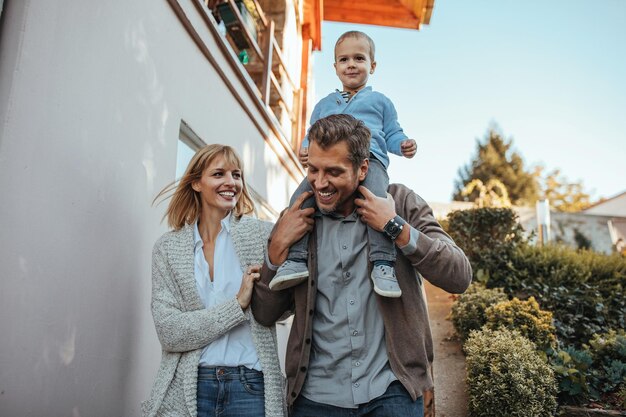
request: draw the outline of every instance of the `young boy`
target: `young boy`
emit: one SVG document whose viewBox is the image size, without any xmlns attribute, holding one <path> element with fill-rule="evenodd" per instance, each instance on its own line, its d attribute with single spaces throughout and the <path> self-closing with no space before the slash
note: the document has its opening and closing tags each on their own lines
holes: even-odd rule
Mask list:
<svg viewBox="0 0 626 417">
<path fill-rule="evenodd" d="M 407 138 L 397 120 L 397 114 L 392 102 L 383 94 L 372 91 L 371 87 L 366 87 L 369 75 L 373 74 L 376 67 L 374 41 L 364 33 L 356 31 L 350 31 L 343 34 L 336 42 L 334 68 L 343 88 L 342 92 L 337 90 L 318 102 L 313 111 L 311 118 L 311 125 L 321 118 L 334 114 L 349 114 L 363 121 L 371 132 L 369 171 L 363 185 L 379 197 L 386 198 L 389 181 L 386 169 L 389 163 L 388 151 L 411 159 L 415 154 L 417 147 L 415 140 Z M 368 234 L 370 250 L 369 260 L 373 265 L 371 276 L 375 292 L 382 296 L 395 298 L 401 296 L 401 291 L 396 279 L 394 266 L 396 258 L 393 227 L 388 230 L 392 233 L 378 232 L 368 227 Z M 272 290 L 280 290 L 297 285 L 308 278 L 307 260 L 308 256 L 308 235 L 305 236 L 291 247 L 288 258 L 278 269 L 276 275 L 269 285 Z M 300 185 L 292 197 L 290 205 L 301 193 L 312 190 L 306 178 Z M 305 137 L 300 154 L 300 160 L 306 167 L 308 160 L 308 141 Z M 309 199 L 304 207 L 314 205 L 314 197 Z"/>
</svg>

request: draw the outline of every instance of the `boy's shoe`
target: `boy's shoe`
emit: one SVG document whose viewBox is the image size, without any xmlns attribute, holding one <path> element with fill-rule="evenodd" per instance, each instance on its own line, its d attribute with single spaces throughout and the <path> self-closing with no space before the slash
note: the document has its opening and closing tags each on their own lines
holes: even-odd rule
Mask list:
<svg viewBox="0 0 626 417">
<path fill-rule="evenodd" d="M 276 274 L 269 284 L 269 288 L 274 291 L 278 291 L 295 286 L 306 280 L 309 275 L 309 271 L 305 262 L 286 260 L 278 269 Z"/>
<path fill-rule="evenodd" d="M 396 278 L 395 270 L 392 266 L 386 265 L 375 265 L 371 274 L 371 278 L 374 284 L 374 291 L 378 294 L 385 297 L 394 298 L 401 297 L 402 293 Z"/>
</svg>

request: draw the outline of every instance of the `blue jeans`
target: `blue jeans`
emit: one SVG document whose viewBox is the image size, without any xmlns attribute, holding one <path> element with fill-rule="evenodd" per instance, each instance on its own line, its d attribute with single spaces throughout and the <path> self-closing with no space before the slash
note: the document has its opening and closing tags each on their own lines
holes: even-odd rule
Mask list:
<svg viewBox="0 0 626 417">
<path fill-rule="evenodd" d="M 384 394 L 372 400 L 368 403 L 359 405 L 358 408 L 343 408 L 315 402 L 308 399 L 300 395 L 293 405 L 292 411 L 290 417 L 398 417 L 424 417 L 423 402 L 423 397 L 419 397 L 416 401 L 413 401 L 409 394 L 399 381 L 393 381 L 389 386 Z"/>
<path fill-rule="evenodd" d="M 263 373 L 241 366 L 237 367 L 198 367 L 197 397 L 197 417 L 264 417 L 265 413 L 264 400 L 264 388 Z"/>
<path fill-rule="evenodd" d="M 370 252 L 369 258 L 370 262 L 381 261 L 395 262 L 396 258 L 395 244 L 385 233 L 377 231 L 368 226 L 368 237 Z M 389 184 L 389 179 L 388 174 L 384 166 L 380 161 L 370 154 L 370 158 L 369 169 L 366 177 L 362 184 L 376 196 L 386 198 Z M 291 246 L 288 256 L 288 260 L 302 261 L 306 262 L 308 255 L 308 245 L 309 235 L 305 234 L 302 238 Z M 312 189 L 307 179 L 305 178 L 294 193 L 290 201 L 290 206 L 292 206 L 297 198 L 303 193 Z M 315 207 L 315 197 L 310 197 L 302 204 L 302 208 Z"/>
</svg>

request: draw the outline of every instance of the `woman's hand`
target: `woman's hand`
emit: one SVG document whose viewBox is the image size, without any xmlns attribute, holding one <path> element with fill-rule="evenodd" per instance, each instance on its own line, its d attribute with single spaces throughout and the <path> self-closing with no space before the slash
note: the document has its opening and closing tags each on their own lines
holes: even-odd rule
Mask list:
<svg viewBox="0 0 626 417">
<path fill-rule="evenodd" d="M 243 310 L 247 309 L 250 304 L 251 300 L 252 292 L 255 282 L 260 278 L 261 265 L 251 265 L 244 272 L 241 285 L 236 297 L 237 300 Z"/>
</svg>

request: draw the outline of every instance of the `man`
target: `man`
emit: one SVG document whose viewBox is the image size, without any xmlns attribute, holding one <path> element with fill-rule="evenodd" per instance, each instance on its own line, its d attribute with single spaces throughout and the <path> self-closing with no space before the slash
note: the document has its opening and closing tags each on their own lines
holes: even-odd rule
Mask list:
<svg viewBox="0 0 626 417">
<path fill-rule="evenodd" d="M 283 213 L 270 238 L 267 260 L 254 291 L 252 310 L 260 324 L 271 325 L 289 309 L 296 313 L 288 341 L 285 365 L 288 380 L 287 401 L 294 417 L 345 416 L 390 416 L 423 417 L 422 393 L 432 387 L 432 377 L 429 372 L 433 351 L 427 311 L 422 289 L 422 276 L 438 287 L 453 293 L 462 293 L 471 282 L 472 272 L 467 258 L 435 220 L 429 207 L 421 198 L 402 185 L 391 185 L 387 199 L 377 197 L 358 184 L 367 176 L 370 133 L 363 123 L 348 115 L 340 114 L 321 119 L 309 129 L 309 156 L 307 177 L 311 185 L 319 212 L 314 215 L 314 209 L 300 209 L 301 204 L 311 194 L 301 196 L 294 205 Z M 375 294 L 369 277 L 371 268 L 367 254 L 367 226 L 386 233 L 399 249 L 395 272 L 403 295 L 399 298 L 384 298 Z M 286 258 L 290 246 L 311 229 L 308 264 L 310 279 L 296 287 L 276 292 L 269 290 L 268 285 L 277 268 Z"/>
</svg>

